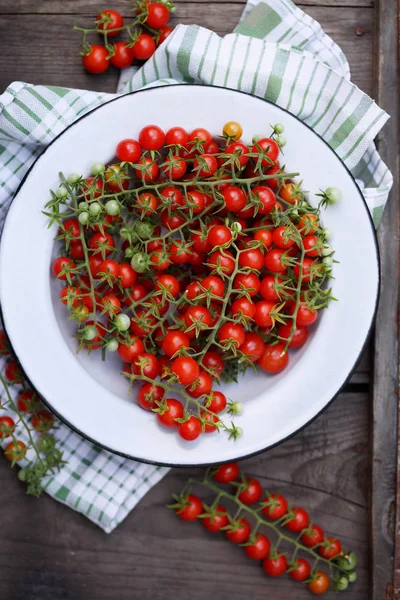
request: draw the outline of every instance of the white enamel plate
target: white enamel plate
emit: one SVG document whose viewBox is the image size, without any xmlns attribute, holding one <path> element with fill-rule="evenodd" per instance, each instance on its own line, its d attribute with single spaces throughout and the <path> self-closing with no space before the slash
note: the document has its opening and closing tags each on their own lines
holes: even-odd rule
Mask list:
<svg viewBox="0 0 400 600">
<path fill-rule="evenodd" d="M 104 105 L 81 118 L 61 134 L 35 162 L 17 193 L 8 214 L 1 242 L 0 265 L 0 291 L 4 325 L 14 350 L 29 380 L 52 410 L 74 429 L 105 448 L 138 460 L 171 465 L 193 465 L 217 463 L 251 455 L 277 444 L 304 426 L 323 410 L 338 393 L 353 371 L 372 325 L 378 297 L 379 263 L 374 229 L 363 197 L 348 170 L 326 143 L 300 121 L 283 110 L 260 99 L 228 89 L 200 86 L 184 85 L 154 88 L 121 97 Z M 112 160 L 117 142 L 128 137 L 136 138 L 143 125 L 154 123 L 165 129 L 178 125 L 189 129 L 204 127 L 217 135 L 228 120 L 238 120 L 244 126 L 244 141 L 249 142 L 254 134 L 270 132 L 269 123 L 283 122 L 288 143 L 283 157 L 288 171 L 299 172 L 313 204 L 319 190 L 332 186 L 342 189 L 343 201 L 325 211 L 323 225 L 333 230 L 332 245 L 339 263 L 334 266 L 333 294 L 338 300 L 322 313 L 305 347 L 291 354 L 289 368 L 278 376 L 248 373 L 239 383 L 222 386 L 229 398 L 244 402 L 245 412 L 234 421 L 245 433 L 235 442 L 222 432 L 202 436 L 194 443 L 183 442 L 176 433 L 162 429 L 153 415 L 136 406 L 135 393 L 128 397 L 126 380 L 120 374 L 121 365 L 118 356 L 109 356 L 104 364 L 99 353 L 76 353 L 76 341 L 71 337 L 75 326 L 66 320 L 67 310 L 58 300 L 61 284 L 49 276 L 57 228 L 47 229 L 48 221 L 41 211 L 49 198 L 49 189 L 57 189 L 60 172 L 88 175 L 93 164 Z"/>
</svg>

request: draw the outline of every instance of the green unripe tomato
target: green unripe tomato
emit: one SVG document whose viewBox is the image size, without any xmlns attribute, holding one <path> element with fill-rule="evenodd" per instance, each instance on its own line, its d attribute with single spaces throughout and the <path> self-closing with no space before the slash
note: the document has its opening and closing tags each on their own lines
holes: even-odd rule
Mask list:
<svg viewBox="0 0 400 600">
<path fill-rule="evenodd" d="M 276 123 L 273 128 L 275 133 L 280 134 L 282 134 L 285 130 L 285 128 L 283 124 L 279 123 Z"/>
<path fill-rule="evenodd" d="M 341 570 L 349 571 L 353 571 L 355 568 L 357 564 L 357 557 L 355 553 L 353 552 L 349 552 L 342 555 L 335 561 Z"/>
<path fill-rule="evenodd" d="M 137 234 L 142 240 L 146 240 L 150 238 L 151 238 L 153 231 L 153 227 L 150 223 L 140 222 L 137 225 L 136 230 Z"/>
<path fill-rule="evenodd" d="M 330 245 L 326 244 L 325 244 L 322 250 L 321 254 L 326 257 L 327 256 L 331 255 L 333 251 Z"/>
<path fill-rule="evenodd" d="M 328 228 L 324 228 L 323 233 L 326 239 L 331 239 L 333 235 L 333 233 L 332 229 Z"/>
<path fill-rule="evenodd" d="M 325 194 L 330 204 L 335 204 L 341 201 L 342 199 L 342 193 L 340 189 L 335 187 L 329 187 L 325 190 Z"/>
<path fill-rule="evenodd" d="M 142 252 L 136 252 L 133 256 L 131 260 L 131 265 L 134 270 L 138 273 L 144 273 L 148 268 L 148 257 L 146 253 Z"/>
<path fill-rule="evenodd" d="M 280 148 L 283 148 L 287 143 L 287 138 L 283 135 L 279 135 L 276 139 L 276 141 Z"/>
<path fill-rule="evenodd" d="M 89 204 L 87 202 L 83 201 L 78 204 L 78 209 L 82 211 L 87 211 L 89 208 Z"/>
<path fill-rule="evenodd" d="M 116 352 L 118 349 L 119 345 L 117 340 L 116 339 L 112 339 L 107 343 L 106 348 L 106 350 L 109 352 Z M 127 315 L 122 315 L 125 316 Z"/>
<path fill-rule="evenodd" d="M 91 171 L 93 176 L 100 175 L 105 172 L 105 166 L 104 164 L 99 162 L 100 163 L 95 163 L 92 167 Z"/>
<path fill-rule="evenodd" d="M 129 329 L 131 321 L 128 315 L 127 315 L 123 313 L 121 314 L 120 314 L 115 318 L 114 323 L 116 327 L 119 331 L 126 331 Z"/>
<path fill-rule="evenodd" d="M 357 580 L 357 573 L 354 571 L 347 573 L 347 577 L 349 581 L 349 583 L 355 583 Z"/>
<path fill-rule="evenodd" d="M 97 331 L 96 327 L 90 326 L 88 326 L 84 329 L 83 338 L 88 341 L 92 341 L 96 336 L 97 335 Z"/>
<path fill-rule="evenodd" d="M 125 251 L 125 257 L 128 258 L 132 258 L 136 251 L 135 250 L 133 247 L 128 247 Z"/>
<path fill-rule="evenodd" d="M 78 217 L 79 222 L 83 225 L 87 225 L 89 221 L 90 216 L 88 212 L 84 211 L 85 212 L 80 213 Z"/>
<path fill-rule="evenodd" d="M 55 446 L 56 441 L 53 435 L 46 433 L 41 436 L 38 441 L 37 446 L 39 451 L 41 452 L 45 452 L 51 448 Z"/>
<path fill-rule="evenodd" d="M 337 591 L 344 591 L 348 588 L 349 582 L 346 576 L 344 575 L 338 579 L 336 583 L 336 587 Z"/>
<path fill-rule="evenodd" d="M 18 479 L 23 482 L 26 482 L 29 474 L 29 469 L 27 468 L 21 468 L 18 472 Z"/>
<path fill-rule="evenodd" d="M 76 173 L 72 173 L 67 177 L 67 181 L 69 185 L 74 186 L 80 181 L 81 177 L 81 176 Z"/>
<path fill-rule="evenodd" d="M 328 256 L 323 258 L 322 262 L 325 266 L 329 268 L 332 267 L 333 263 L 333 261 L 332 257 Z"/>
<path fill-rule="evenodd" d="M 102 207 L 99 202 L 94 202 L 90 204 L 89 209 L 90 213 L 94 216 L 98 216 L 102 211 Z"/>
<path fill-rule="evenodd" d="M 105 209 L 108 215 L 113 216 L 117 216 L 120 212 L 120 208 L 118 202 L 115 200 L 108 200 L 105 206 Z"/>
<path fill-rule="evenodd" d="M 62 185 L 55 191 L 57 198 L 62 199 L 64 199 L 68 197 L 68 192 L 66 188 Z"/>
</svg>

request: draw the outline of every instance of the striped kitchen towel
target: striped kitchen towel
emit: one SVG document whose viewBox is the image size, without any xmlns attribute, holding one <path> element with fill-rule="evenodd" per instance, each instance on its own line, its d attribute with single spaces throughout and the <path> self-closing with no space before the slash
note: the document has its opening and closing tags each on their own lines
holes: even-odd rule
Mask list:
<svg viewBox="0 0 400 600">
<path fill-rule="evenodd" d="M 389 117 L 370 98 L 350 82 L 349 65 L 340 48 L 324 33 L 319 24 L 288 0 L 248 0 L 240 23 L 234 33 L 223 38 L 201 27 L 180 25 L 141 69 L 126 69 L 121 77 L 117 93 L 122 94 L 148 86 L 170 83 L 195 83 L 213 84 L 242 90 L 272 101 L 300 118 L 325 139 L 343 160 L 359 182 L 377 227 L 392 184 L 392 177 L 376 150 L 373 140 Z M 60 423 L 55 434 L 67 463 L 61 471 L 44 482 L 45 489 L 51 496 L 83 514 L 109 533 L 114 529 L 152 486 L 166 474 L 168 469 L 139 463 L 121 458 L 97 447 Z M 17 82 L 10 85 L 0 99 L 0 226 L 15 191 L 28 168 L 50 142 L 72 122 L 90 110 L 110 99 L 113 95 L 58 87 L 38 86 Z M 17 432 L 21 440 L 27 437 L 20 423 Z M 16 388 L 11 390 L 14 397 L 19 392 Z M 27 462 L 34 458 L 28 453 Z"/>
</svg>

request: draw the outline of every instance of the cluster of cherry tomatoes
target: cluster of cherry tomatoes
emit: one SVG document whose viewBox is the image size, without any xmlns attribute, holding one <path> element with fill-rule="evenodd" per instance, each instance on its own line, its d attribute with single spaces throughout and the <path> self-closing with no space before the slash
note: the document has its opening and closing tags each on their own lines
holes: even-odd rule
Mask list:
<svg viewBox="0 0 400 600">
<path fill-rule="evenodd" d="M 109 68 L 110 64 L 120 69 L 132 66 L 135 60 L 146 61 L 153 55 L 157 47 L 164 42 L 173 30 L 168 24 L 173 6 L 170 2 L 153 2 L 149 0 L 137 0 L 136 5 L 136 17 L 126 24 L 123 17 L 118 11 L 111 9 L 103 11 L 98 15 L 95 21 L 95 29 L 85 29 L 75 26 L 75 30 L 83 32 L 84 36 L 82 59 L 84 68 L 89 72 L 95 74 L 103 73 Z M 88 44 L 87 35 L 93 33 L 99 33 L 104 38 L 104 45 L 98 44 Z M 126 32 L 130 38 L 126 41 L 118 41 L 112 44 L 109 39 L 122 33 Z"/>
<path fill-rule="evenodd" d="M 279 164 L 280 150 L 285 143 L 282 124 L 275 125 L 271 136 L 260 136 L 249 145 L 242 142 L 242 127 L 236 121 L 225 124 L 221 137 L 215 139 L 204 127 L 189 132 L 178 126 L 166 132 L 154 124 L 142 128 L 137 139 L 123 139 L 115 150 L 117 162 L 94 165 L 90 178 L 73 174 L 65 178 L 49 203 L 47 215 L 60 223 L 61 255 L 52 265 L 53 275 L 66 284 L 59 297 L 81 325 L 77 334 L 81 347 L 118 353 L 124 363 L 123 372 L 141 383 L 137 401 L 142 408 L 155 411 L 161 425 L 175 427 L 182 438 L 189 441 L 222 428 L 234 438 L 241 433 L 240 428 L 226 426 L 219 415 L 227 408 L 233 413 L 238 408 L 214 387 L 221 380 L 233 380 L 251 366 L 272 374 L 280 373 L 289 363 L 289 350 L 303 347 L 321 308 L 327 306 L 331 296 L 324 283 L 329 278 L 332 261 L 327 231 L 320 226 L 319 210 L 309 205 L 305 194 Z M 327 202 L 333 194 L 323 194 Z"/>
<path fill-rule="evenodd" d="M 356 572 L 357 556 L 352 552 L 343 552 L 341 542 L 335 538 L 325 536 L 321 527 L 312 523 L 306 510 L 299 507 L 290 507 L 285 497 L 280 494 L 264 492 L 261 484 L 256 478 L 246 478 L 240 471 L 237 463 L 229 463 L 210 471 L 211 476 L 199 482 L 224 499 L 234 504 L 236 515 L 238 506 L 242 508 L 241 513 L 262 519 L 262 528 L 269 528 L 274 535 L 288 544 L 295 542 L 286 532 L 295 533 L 297 545 L 291 559 L 288 552 L 279 552 L 265 534 L 259 531 L 260 522 L 252 532 L 252 526 L 246 518 L 240 516 L 232 517 L 227 508 L 216 501 L 205 505 L 197 495 L 189 493 L 174 497 L 176 501 L 171 507 L 183 521 L 200 521 L 205 529 L 212 532 L 223 532 L 229 541 L 242 546 L 247 556 L 252 560 L 261 561 L 263 570 L 271 577 L 279 577 L 287 573 L 292 580 L 305 583 L 314 595 L 323 595 L 330 587 L 330 579 L 327 574 L 317 569 L 319 562 L 331 567 L 331 572 L 336 569 L 335 589 L 343 592 L 350 583 L 356 582 Z M 216 487 L 215 481 L 221 484 L 231 484 L 235 487 L 232 492 Z M 304 554 L 309 552 L 314 564 L 313 568 L 308 560 L 297 555 L 300 548 Z"/>
<path fill-rule="evenodd" d="M 27 387 L 24 376 L 17 362 L 11 355 L 4 331 L 0 331 L 0 356 L 10 356 L 4 371 L 5 383 L 2 378 L 3 385 L 21 385 L 21 390 L 16 401 L 16 406 L 10 406 L 10 402 L 3 404 L 2 409 L 10 408 L 17 414 L 22 414 L 31 428 L 40 433 L 48 432 L 54 425 L 54 416 L 47 410 L 45 410 L 37 394 L 31 389 Z M 25 457 L 27 450 L 26 444 L 21 440 L 16 439 L 15 434 L 17 424 L 14 419 L 9 415 L 0 415 L 0 442 L 8 438 L 13 438 L 5 447 L 4 451 L 7 458 L 12 462 L 18 461 Z"/>
</svg>

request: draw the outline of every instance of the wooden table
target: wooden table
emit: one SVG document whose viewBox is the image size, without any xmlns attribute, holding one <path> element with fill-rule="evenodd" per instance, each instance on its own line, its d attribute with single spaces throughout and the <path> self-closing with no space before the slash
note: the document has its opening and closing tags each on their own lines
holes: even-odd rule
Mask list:
<svg viewBox="0 0 400 600">
<path fill-rule="evenodd" d="M 266 578 L 258 567 L 243 559 L 242 551 L 217 536 L 207 535 L 199 525 L 186 525 L 163 507 L 180 488 L 187 472 L 174 470 L 154 488 L 110 537 L 81 516 L 44 495 L 39 501 L 28 496 L 2 456 L 0 460 L 0 598 L 6 600 L 108 600 L 113 597 L 119 600 L 204 600 L 212 595 L 219 600 L 253 599 L 298 600 L 309 597 L 308 591 L 284 578 L 280 582 Z M 393 595 L 393 569 L 396 474 L 397 352 L 398 208 L 396 186 L 379 234 L 382 257 L 382 293 L 376 333 L 348 387 L 326 412 L 302 432 L 273 450 L 243 463 L 244 470 L 260 478 L 266 487 L 284 492 L 292 503 L 305 505 L 330 534 L 339 536 L 346 547 L 356 550 L 360 561 L 358 582 L 347 594 L 348 600 L 388 600 L 400 597 L 400 584 Z M 117 72 L 111 70 L 102 77 L 92 77 L 82 70 L 79 59 L 79 36 L 71 31 L 73 24 L 86 24 L 105 6 L 95 0 L 0 0 L 0 91 L 14 80 L 108 91 L 116 90 Z M 376 99 L 394 117 L 380 138 L 380 148 L 391 169 L 397 173 L 398 134 L 397 125 L 397 1 L 385 0 L 374 6 L 372 0 L 303 0 L 304 8 L 345 51 L 351 65 L 353 81 Z M 195 1 L 178 1 L 175 22 L 198 23 L 225 35 L 235 27 L 245 4 L 244 0 Z M 128 2 L 117 0 L 112 7 L 127 14 Z M 396 577 L 400 572 L 400 557 L 397 557 Z"/>
</svg>

